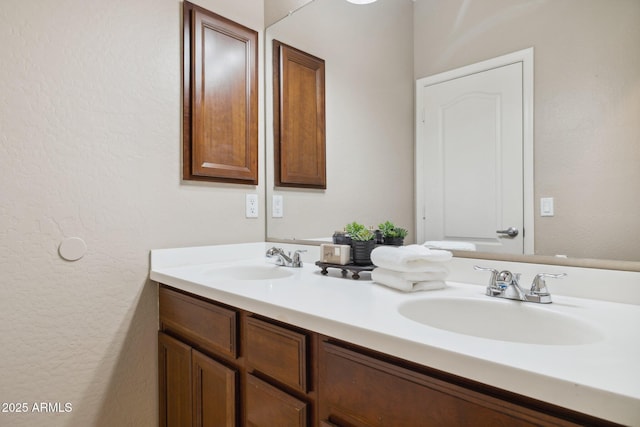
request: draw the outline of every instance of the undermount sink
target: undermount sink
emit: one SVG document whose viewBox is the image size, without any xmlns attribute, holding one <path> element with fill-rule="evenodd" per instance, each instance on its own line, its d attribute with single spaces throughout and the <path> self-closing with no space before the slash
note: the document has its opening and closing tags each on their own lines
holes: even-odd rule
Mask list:
<svg viewBox="0 0 640 427">
<path fill-rule="evenodd" d="M 530 303 L 509 300 L 493 299 L 467 298 L 439 298 L 416 300 L 402 304 L 398 309 L 400 314 L 409 319 L 431 327 L 470 336 L 510 342 L 547 345 L 581 345 L 594 343 L 603 339 L 602 333 L 592 325 L 578 318 Z"/>
<path fill-rule="evenodd" d="M 269 280 L 285 278 L 290 276 L 293 274 L 290 270 L 274 265 L 236 265 L 224 267 L 214 268 L 205 271 L 204 273 L 207 277 L 225 280 Z"/>
</svg>

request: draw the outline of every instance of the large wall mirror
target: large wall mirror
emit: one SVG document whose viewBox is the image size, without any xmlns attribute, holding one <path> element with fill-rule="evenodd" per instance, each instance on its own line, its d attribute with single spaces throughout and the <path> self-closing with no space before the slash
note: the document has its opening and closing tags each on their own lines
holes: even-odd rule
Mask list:
<svg viewBox="0 0 640 427">
<path fill-rule="evenodd" d="M 640 3 L 633 0 L 621 0 L 614 3 L 597 0 L 492 0 L 481 2 L 465 0 L 380 0 L 367 5 L 354 5 L 345 0 L 271 0 L 264 5 L 268 23 L 265 34 L 267 238 L 275 240 L 321 240 L 354 220 L 373 226 L 388 219 L 410 230 L 409 241 L 415 238 L 414 189 L 414 104 L 415 80 L 529 47 L 535 48 L 534 83 L 534 180 L 535 255 L 545 256 L 565 255 L 570 261 L 583 259 L 612 260 L 608 265 L 637 270 L 640 263 L 640 95 Z M 271 79 L 271 42 L 273 38 L 326 60 L 326 110 L 327 190 L 307 190 L 274 187 Z M 554 197 L 555 216 L 540 217 L 540 197 Z M 271 218 L 272 195 L 282 195 L 284 216 Z"/>
</svg>

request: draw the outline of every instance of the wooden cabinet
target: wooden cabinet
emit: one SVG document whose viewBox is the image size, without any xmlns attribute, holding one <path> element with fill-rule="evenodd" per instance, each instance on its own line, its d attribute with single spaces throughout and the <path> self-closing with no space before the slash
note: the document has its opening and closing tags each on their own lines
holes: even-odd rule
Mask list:
<svg viewBox="0 0 640 427">
<path fill-rule="evenodd" d="M 248 365 L 255 370 L 303 393 L 307 392 L 308 373 L 307 360 L 307 335 L 303 332 L 298 332 L 278 326 L 260 319 L 249 317 L 246 321 L 245 331 L 246 337 L 246 356 Z"/>
<path fill-rule="evenodd" d="M 250 184 L 258 184 L 258 33 L 241 25 L 184 0 L 183 12 L 183 180 L 206 180 Z"/>
<path fill-rule="evenodd" d="M 224 365 L 205 355 L 192 349 L 192 388 L 193 410 L 193 426 L 224 426 L 229 427 L 236 426 L 236 421 L 238 417 L 238 412 L 236 407 L 237 397 L 237 371 Z"/>
<path fill-rule="evenodd" d="M 160 285 L 159 380 L 160 426 L 165 427 L 185 426 L 326 427 L 514 426 L 611 426 L 615 424 L 566 409 L 347 343 Z"/>
<path fill-rule="evenodd" d="M 273 39 L 273 103 L 274 165 L 276 186 L 312 188 L 326 189 L 325 92 L 325 61 Z"/>
<path fill-rule="evenodd" d="M 233 369 L 219 363 L 178 340 L 160 332 L 158 337 L 159 345 L 159 380 L 160 426 L 178 426 L 182 427 L 193 426 L 220 426 L 231 427 L 236 426 L 237 414 L 236 406 L 237 396 L 237 372 Z"/>
<path fill-rule="evenodd" d="M 159 389 L 160 427 L 249 425 L 254 427 L 291 426 L 300 427 L 313 426 L 314 395 L 309 367 L 313 360 L 309 355 L 311 333 L 245 312 L 161 285 L 159 292 L 160 331 L 159 336 Z"/>
<path fill-rule="evenodd" d="M 246 384 L 246 416 L 248 425 L 258 427 L 306 427 L 308 425 L 308 405 L 305 401 L 301 400 L 266 382 L 261 380 L 253 375 L 248 375 Z"/>
<path fill-rule="evenodd" d="M 163 333 L 159 333 L 158 339 L 159 367 L 159 386 L 160 426 L 192 426 L 191 352 L 191 347 Z"/>
</svg>

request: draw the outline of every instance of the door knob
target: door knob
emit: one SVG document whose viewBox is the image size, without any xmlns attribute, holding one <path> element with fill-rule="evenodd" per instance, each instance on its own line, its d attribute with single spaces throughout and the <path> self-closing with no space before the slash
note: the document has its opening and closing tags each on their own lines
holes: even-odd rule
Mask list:
<svg viewBox="0 0 640 427">
<path fill-rule="evenodd" d="M 515 237 L 517 236 L 519 232 L 517 228 L 513 227 L 510 227 L 506 230 L 497 230 L 496 233 L 508 236 L 509 237 Z"/>
</svg>

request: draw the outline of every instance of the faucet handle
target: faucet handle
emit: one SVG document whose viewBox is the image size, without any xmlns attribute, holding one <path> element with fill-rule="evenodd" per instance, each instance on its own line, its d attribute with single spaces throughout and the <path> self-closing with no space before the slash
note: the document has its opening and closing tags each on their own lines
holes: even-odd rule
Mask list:
<svg viewBox="0 0 640 427">
<path fill-rule="evenodd" d="M 530 291 L 533 294 L 541 296 L 550 295 L 547 288 L 545 278 L 561 278 L 566 276 L 566 273 L 553 274 L 549 273 L 541 273 L 537 274 L 533 280 L 532 285 Z"/>
<path fill-rule="evenodd" d="M 497 279 L 500 272 L 496 269 L 484 267 L 481 267 L 475 264 L 474 269 L 480 271 L 488 271 L 492 273 L 488 286 L 491 288 L 495 288 L 497 285 Z"/>
<path fill-rule="evenodd" d="M 307 252 L 307 250 L 295 250 L 293 257 L 293 267 L 302 267 L 303 263 L 300 257 L 300 254 L 304 252 Z"/>
</svg>

